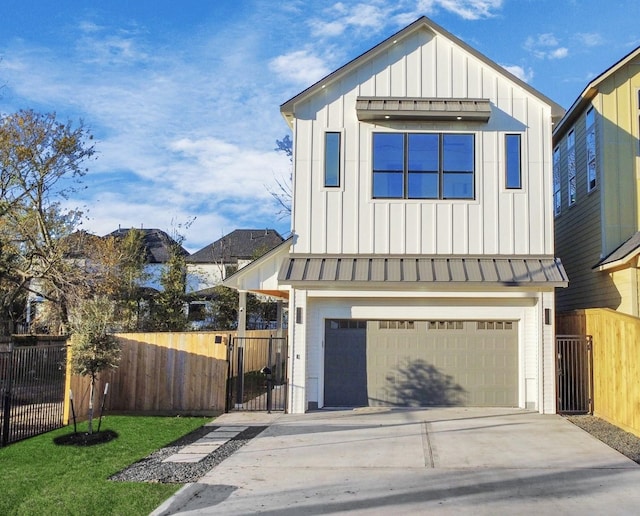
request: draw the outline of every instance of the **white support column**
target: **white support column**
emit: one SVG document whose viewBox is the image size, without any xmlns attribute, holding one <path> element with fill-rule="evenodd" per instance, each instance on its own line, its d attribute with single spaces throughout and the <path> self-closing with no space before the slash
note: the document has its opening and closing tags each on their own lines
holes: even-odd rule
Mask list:
<svg viewBox="0 0 640 516">
<path fill-rule="evenodd" d="M 292 289 L 290 300 L 289 325 L 289 351 L 290 355 L 289 370 L 289 380 L 288 413 L 301 413 L 307 412 L 307 399 L 306 386 L 307 380 L 307 364 L 306 339 L 308 315 L 307 310 L 307 290 Z"/>
<path fill-rule="evenodd" d="M 237 335 L 241 338 L 246 336 L 246 319 L 247 291 L 239 291 L 239 299 L 238 322 Z"/>
</svg>

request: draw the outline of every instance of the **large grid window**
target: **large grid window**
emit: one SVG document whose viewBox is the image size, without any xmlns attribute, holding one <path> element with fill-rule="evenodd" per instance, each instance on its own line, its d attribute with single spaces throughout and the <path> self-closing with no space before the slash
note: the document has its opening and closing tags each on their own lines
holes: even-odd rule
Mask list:
<svg viewBox="0 0 640 516">
<path fill-rule="evenodd" d="M 576 203 L 576 172 L 575 149 L 575 134 L 573 130 L 567 134 L 567 169 L 568 191 L 567 190 L 568 198 L 568 205 L 571 206 Z"/>
<path fill-rule="evenodd" d="M 560 167 L 560 151 L 559 147 L 555 147 L 553 154 L 553 178 L 554 200 L 554 212 L 555 216 L 560 215 L 561 211 L 561 190 Z"/>
<path fill-rule="evenodd" d="M 589 193 L 597 186 L 596 169 L 596 147 L 595 124 L 595 113 L 593 107 L 587 111 L 585 120 L 586 128 L 586 140 L 587 162 L 587 189 Z"/>
<path fill-rule="evenodd" d="M 474 135 L 468 134 L 428 133 L 373 133 L 373 198 L 419 199 L 474 199 L 474 174 L 475 166 Z"/>
</svg>

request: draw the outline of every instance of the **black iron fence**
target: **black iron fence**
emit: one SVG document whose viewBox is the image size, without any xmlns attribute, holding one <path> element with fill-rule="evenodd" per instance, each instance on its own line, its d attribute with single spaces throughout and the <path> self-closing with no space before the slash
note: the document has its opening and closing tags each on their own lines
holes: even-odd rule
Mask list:
<svg viewBox="0 0 640 516">
<path fill-rule="evenodd" d="M 561 414 L 593 414 L 593 368 L 592 337 L 587 335 L 558 335 L 556 339 L 557 381 L 557 411 Z"/>
<path fill-rule="evenodd" d="M 0 347 L 0 447 L 10 443 L 49 431 L 63 426 L 67 349 L 66 342 L 53 344 L 32 346 L 15 346 L 11 344 L 5 344 Z"/>
<path fill-rule="evenodd" d="M 226 410 L 255 411 L 284 411 L 286 407 L 287 375 L 287 339 L 274 337 L 234 337 L 229 344 L 227 395 Z"/>
</svg>

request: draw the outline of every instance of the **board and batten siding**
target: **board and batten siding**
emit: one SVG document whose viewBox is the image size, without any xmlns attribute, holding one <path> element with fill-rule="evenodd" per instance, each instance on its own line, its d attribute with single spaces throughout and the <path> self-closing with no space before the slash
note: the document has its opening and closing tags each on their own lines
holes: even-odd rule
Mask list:
<svg viewBox="0 0 640 516">
<path fill-rule="evenodd" d="M 392 254 L 553 254 L 551 160 L 551 110 L 545 103 L 447 39 L 435 36 L 425 29 L 411 34 L 386 51 L 380 52 L 355 70 L 330 83 L 319 93 L 296 104 L 294 129 L 295 155 L 293 228 L 297 238 L 292 249 L 293 253 Z M 377 131 L 418 132 L 467 132 L 475 134 L 475 200 L 404 200 L 372 199 L 372 133 Z M 489 122 L 423 122 L 364 123 L 358 121 L 355 108 L 357 96 L 371 96 L 488 98 L 493 110 Z M 523 189 L 507 190 L 504 184 L 504 137 L 506 133 L 522 133 Z M 342 133 L 342 169 L 340 188 L 324 188 L 323 183 L 324 134 L 328 130 Z"/>
</svg>

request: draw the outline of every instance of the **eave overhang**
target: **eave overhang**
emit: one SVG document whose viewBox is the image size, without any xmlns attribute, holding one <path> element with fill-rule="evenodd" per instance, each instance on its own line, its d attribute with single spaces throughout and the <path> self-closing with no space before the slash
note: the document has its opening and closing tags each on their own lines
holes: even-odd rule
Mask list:
<svg viewBox="0 0 640 516">
<path fill-rule="evenodd" d="M 358 97 L 356 101 L 357 118 L 361 121 L 406 120 L 425 121 L 471 121 L 488 122 L 491 115 L 491 108 L 489 99 L 441 98 L 417 98 L 395 97 Z"/>
<path fill-rule="evenodd" d="M 602 83 L 608 78 L 630 62 L 640 56 L 640 45 L 626 55 L 592 80 L 587 85 L 561 119 L 555 126 L 553 133 L 554 142 L 563 136 L 566 130 L 570 129 L 581 114 L 592 102 L 598 93 Z"/>
<path fill-rule="evenodd" d="M 640 232 L 636 232 L 635 234 L 595 265 L 593 269 L 597 271 L 612 271 L 629 267 L 637 267 L 640 254 Z"/>
<path fill-rule="evenodd" d="M 283 299 L 288 299 L 289 295 L 289 288 L 285 286 L 281 289 L 277 280 L 277 276 L 282 262 L 288 255 L 290 247 L 293 242 L 293 235 L 279 245 L 268 252 L 264 255 L 243 267 L 223 281 L 221 285 L 241 291 L 247 291 Z"/>
</svg>

